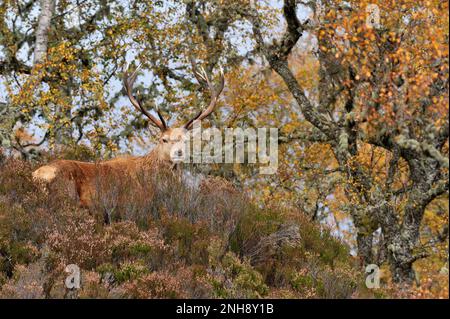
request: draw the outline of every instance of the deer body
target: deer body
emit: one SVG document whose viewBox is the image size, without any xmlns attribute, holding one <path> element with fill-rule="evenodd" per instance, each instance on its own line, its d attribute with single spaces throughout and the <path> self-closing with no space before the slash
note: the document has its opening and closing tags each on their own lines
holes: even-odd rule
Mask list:
<svg viewBox="0 0 450 319">
<path fill-rule="evenodd" d="M 57 160 L 34 171 L 32 175 L 33 179 L 37 182 L 48 186 L 57 181 L 63 181 L 65 187 L 67 187 L 70 195 L 79 199 L 79 202 L 82 207 L 91 207 L 93 199 L 97 190 L 97 184 L 98 180 L 110 176 L 123 176 L 134 177 L 145 169 L 156 169 L 157 166 L 166 164 L 159 160 L 155 149 L 146 156 L 138 157 L 121 157 L 106 161 L 94 163 L 70 160 Z"/>
<path fill-rule="evenodd" d="M 133 106 L 147 117 L 151 123 L 160 129 L 161 133 L 157 144 L 149 154 L 141 157 L 121 157 L 106 161 L 94 163 L 69 160 L 57 160 L 41 167 L 32 173 L 33 180 L 46 186 L 48 186 L 56 181 L 60 181 L 71 190 L 72 195 L 77 196 L 81 206 L 90 207 L 96 191 L 96 183 L 99 177 L 118 176 L 127 176 L 134 177 L 144 170 L 153 170 L 158 169 L 162 166 L 173 168 L 177 163 L 184 158 L 184 141 L 189 131 L 192 127 L 194 121 L 201 120 L 211 114 L 215 106 L 218 97 L 224 86 L 224 78 L 221 70 L 221 80 L 219 90 L 215 91 L 203 69 L 201 73 L 194 73 L 199 81 L 203 80 L 208 86 L 211 91 L 211 100 L 209 106 L 188 122 L 183 127 L 169 128 L 158 110 L 157 112 L 159 119 L 150 114 L 132 94 L 132 88 L 137 75 L 138 67 L 129 77 L 126 69 L 124 73 L 124 84 L 125 90 Z M 195 64 L 193 63 L 194 70 L 195 72 Z"/>
</svg>

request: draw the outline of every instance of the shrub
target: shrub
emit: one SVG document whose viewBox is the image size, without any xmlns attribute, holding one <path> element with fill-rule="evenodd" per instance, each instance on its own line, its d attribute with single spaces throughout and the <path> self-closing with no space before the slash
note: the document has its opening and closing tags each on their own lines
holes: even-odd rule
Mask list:
<svg viewBox="0 0 450 319">
<path fill-rule="evenodd" d="M 160 271 L 145 275 L 131 282 L 124 285 L 123 297 L 130 298 L 148 299 L 151 298 L 165 299 L 170 298 L 170 299 L 177 298 L 186 298 L 187 296 L 182 289 L 182 283 L 180 279 L 166 271 Z"/>
<path fill-rule="evenodd" d="M 217 297 L 246 298 L 280 297 L 301 298 L 346 298 L 351 296 L 360 281 L 351 265 L 347 248 L 326 230 L 311 222 L 300 212 L 272 207 L 257 206 L 228 182 L 220 178 L 205 177 L 200 181 L 165 170 L 141 172 L 137 179 L 111 175 L 97 181 L 97 192 L 92 209 L 81 209 L 73 198 L 67 195 L 68 185 L 56 182 L 49 190 L 31 182 L 32 164 L 20 160 L 5 158 L 0 165 L 0 296 L 18 298 L 209 298 Z M 76 263 L 81 268 L 82 286 L 79 290 L 68 290 L 63 283 L 67 275 L 64 271 L 66 265 Z M 87 151 L 74 156 L 92 156 Z"/>
</svg>

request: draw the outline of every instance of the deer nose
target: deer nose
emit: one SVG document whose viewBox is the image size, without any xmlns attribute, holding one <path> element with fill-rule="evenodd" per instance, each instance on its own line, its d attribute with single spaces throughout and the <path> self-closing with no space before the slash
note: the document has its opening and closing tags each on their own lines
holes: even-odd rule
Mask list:
<svg viewBox="0 0 450 319">
<path fill-rule="evenodd" d="M 182 156 L 183 154 L 182 150 L 179 150 L 176 152 L 177 156 Z"/>
</svg>

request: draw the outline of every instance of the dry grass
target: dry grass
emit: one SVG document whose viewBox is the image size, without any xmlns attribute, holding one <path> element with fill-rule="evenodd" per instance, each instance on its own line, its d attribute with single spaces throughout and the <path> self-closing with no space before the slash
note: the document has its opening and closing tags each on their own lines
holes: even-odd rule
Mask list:
<svg viewBox="0 0 450 319">
<path fill-rule="evenodd" d="M 254 205 L 224 179 L 208 178 L 197 185 L 170 171 L 161 171 L 157 174 L 142 172 L 137 180 L 115 176 L 98 180 L 94 207 L 89 210 L 79 208 L 76 201 L 66 196 L 65 185 L 55 185 L 51 193 L 42 190 L 31 182 L 32 164 L 20 160 L 4 159 L 0 166 L 0 296 L 15 298 L 212 298 L 223 297 L 246 298 L 282 297 L 305 298 L 347 298 L 354 293 L 360 280 L 355 274 L 346 247 L 303 217 L 300 212 L 287 212 L 274 207 L 261 208 Z M 82 270 L 82 284 L 80 290 L 70 291 L 64 287 L 65 265 L 76 263 Z"/>
</svg>

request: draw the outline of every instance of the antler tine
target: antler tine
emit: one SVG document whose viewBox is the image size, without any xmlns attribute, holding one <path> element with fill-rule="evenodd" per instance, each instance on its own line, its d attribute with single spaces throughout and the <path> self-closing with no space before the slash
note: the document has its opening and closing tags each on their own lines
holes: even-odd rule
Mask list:
<svg viewBox="0 0 450 319">
<path fill-rule="evenodd" d="M 195 121 L 200 117 L 204 110 L 203 107 L 203 103 L 201 106 L 201 110 L 192 118 L 183 126 L 188 130 L 192 128 L 194 121 Z"/>
<path fill-rule="evenodd" d="M 211 99 L 209 104 L 207 108 L 198 113 L 195 117 L 188 121 L 185 125 L 185 129 L 191 129 L 193 125 L 194 121 L 203 119 L 210 115 L 213 111 L 217 103 L 218 98 L 224 87 L 225 80 L 224 77 L 224 72 L 221 66 L 219 73 L 220 75 L 219 86 L 216 90 L 210 80 L 208 75 L 203 67 L 200 67 L 200 72 L 194 71 L 195 75 L 196 74 L 207 83 L 208 87 L 211 92 Z M 195 65 L 193 62 L 193 68 Z"/>
<path fill-rule="evenodd" d="M 160 109 L 158 105 L 156 103 L 156 110 L 157 114 L 165 129 L 167 129 L 167 125 L 160 111 Z"/>
<path fill-rule="evenodd" d="M 193 59 L 192 55 L 189 55 L 190 62 L 192 67 L 193 73 L 199 84 L 203 86 L 205 83 L 206 81 L 206 85 L 208 83 L 209 79 L 205 70 L 203 67 L 204 66 L 197 67 L 197 65 L 194 58 Z"/>
<path fill-rule="evenodd" d="M 222 91 L 224 87 L 225 81 L 224 71 L 222 66 L 220 65 L 219 71 L 220 77 L 220 86 L 218 92 L 219 95 Z"/>
<path fill-rule="evenodd" d="M 133 96 L 132 91 L 133 86 L 136 79 L 139 71 L 142 65 L 141 62 L 134 72 L 130 76 L 128 73 L 129 62 L 127 62 L 124 69 L 124 77 L 123 79 L 126 92 L 130 101 L 135 108 L 142 113 L 155 125 L 161 130 L 164 131 L 167 129 L 167 126 L 161 115 L 158 110 L 158 115 L 160 120 L 157 119 L 146 110 L 142 105 L 138 99 Z"/>
<path fill-rule="evenodd" d="M 142 65 L 142 64 L 141 62 L 133 72 L 129 78 L 129 80 L 131 87 L 133 86 L 136 79 L 139 71 Z"/>
<path fill-rule="evenodd" d="M 198 76 L 199 76 L 205 81 L 208 83 L 209 83 L 209 79 L 207 74 L 204 68 L 203 67 L 202 65 L 200 68 L 200 72 L 196 72 Z"/>
</svg>

